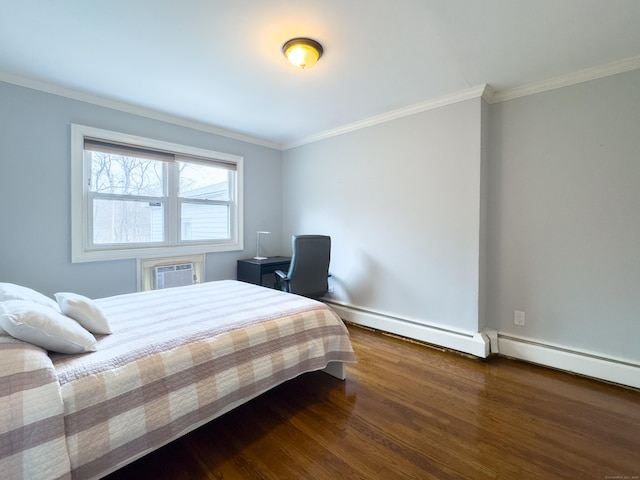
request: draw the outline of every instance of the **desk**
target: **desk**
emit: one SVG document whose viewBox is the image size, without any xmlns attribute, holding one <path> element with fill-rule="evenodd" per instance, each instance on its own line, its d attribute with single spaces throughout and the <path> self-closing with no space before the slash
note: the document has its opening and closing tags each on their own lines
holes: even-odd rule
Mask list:
<svg viewBox="0 0 640 480">
<path fill-rule="evenodd" d="M 271 274 L 277 270 L 288 271 L 291 257 L 275 256 L 262 260 L 252 259 L 254 258 L 237 260 L 237 280 L 255 284 L 273 287 L 275 283 L 275 279 L 268 279 L 269 284 L 263 283 L 263 276 Z"/>
</svg>

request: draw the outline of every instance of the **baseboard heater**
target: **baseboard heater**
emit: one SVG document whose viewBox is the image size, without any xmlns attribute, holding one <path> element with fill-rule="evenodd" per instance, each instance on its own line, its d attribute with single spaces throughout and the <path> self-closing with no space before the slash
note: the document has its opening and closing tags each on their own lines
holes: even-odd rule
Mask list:
<svg viewBox="0 0 640 480">
<path fill-rule="evenodd" d="M 623 359 L 578 350 L 574 348 L 550 344 L 498 332 L 499 354 L 521 360 L 562 370 L 602 380 L 632 387 L 636 389 L 640 388 L 640 364 Z"/>
<path fill-rule="evenodd" d="M 155 289 L 162 289 L 166 288 L 190 285 L 195 283 L 194 263 L 183 263 L 185 264 L 168 265 L 158 266 L 154 267 L 155 277 Z"/>
<path fill-rule="evenodd" d="M 413 339 L 470 354 L 478 357 L 485 358 L 489 355 L 489 338 L 481 333 L 456 331 L 443 328 L 439 326 L 431 325 L 393 316 L 388 314 L 361 309 L 325 299 L 324 301 L 345 321 Z"/>
</svg>

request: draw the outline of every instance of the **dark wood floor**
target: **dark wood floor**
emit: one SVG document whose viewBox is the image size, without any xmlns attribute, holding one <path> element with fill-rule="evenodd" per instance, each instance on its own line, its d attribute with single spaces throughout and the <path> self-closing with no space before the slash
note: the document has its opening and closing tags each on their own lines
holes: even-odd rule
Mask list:
<svg viewBox="0 0 640 480">
<path fill-rule="evenodd" d="M 640 392 L 500 357 L 481 360 L 442 351 L 349 326 L 359 363 L 348 366 L 345 383 L 320 372 L 305 375 L 289 382 L 111 475 L 110 480 L 150 478 L 165 479 L 498 479 L 640 479 Z"/>
</svg>

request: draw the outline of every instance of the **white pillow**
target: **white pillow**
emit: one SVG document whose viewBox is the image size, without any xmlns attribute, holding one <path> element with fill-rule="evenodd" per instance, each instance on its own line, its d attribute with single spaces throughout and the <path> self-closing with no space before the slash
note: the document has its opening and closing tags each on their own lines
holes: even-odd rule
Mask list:
<svg viewBox="0 0 640 480">
<path fill-rule="evenodd" d="M 59 312 L 60 310 L 56 302 L 52 299 L 30 288 L 10 283 L 0 283 L 0 302 L 12 300 L 27 300 L 47 306 Z"/>
<path fill-rule="evenodd" d="M 0 326 L 13 337 L 33 344 L 51 351 L 63 353 L 80 353 L 97 350 L 97 343 L 94 337 L 74 320 L 46 306 L 33 302 L 22 300 L 11 300 L 3 303 L 4 312 L 0 316 Z"/>
<path fill-rule="evenodd" d="M 95 334 L 111 334 L 112 330 L 108 319 L 98 305 L 92 300 L 81 295 L 69 292 L 62 292 L 54 294 L 62 313 L 74 319 L 82 326 L 89 331 Z"/>
</svg>

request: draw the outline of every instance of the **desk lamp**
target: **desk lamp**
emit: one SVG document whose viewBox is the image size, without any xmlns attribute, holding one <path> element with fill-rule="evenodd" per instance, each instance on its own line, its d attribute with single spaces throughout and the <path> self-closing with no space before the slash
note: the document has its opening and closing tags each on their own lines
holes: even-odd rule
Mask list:
<svg viewBox="0 0 640 480">
<path fill-rule="evenodd" d="M 271 234 L 271 232 L 265 231 L 257 231 L 257 247 L 256 256 L 252 258 L 258 260 L 262 260 L 267 259 L 267 257 L 261 256 L 259 251 L 260 249 L 260 235 L 263 234 Z"/>
</svg>

